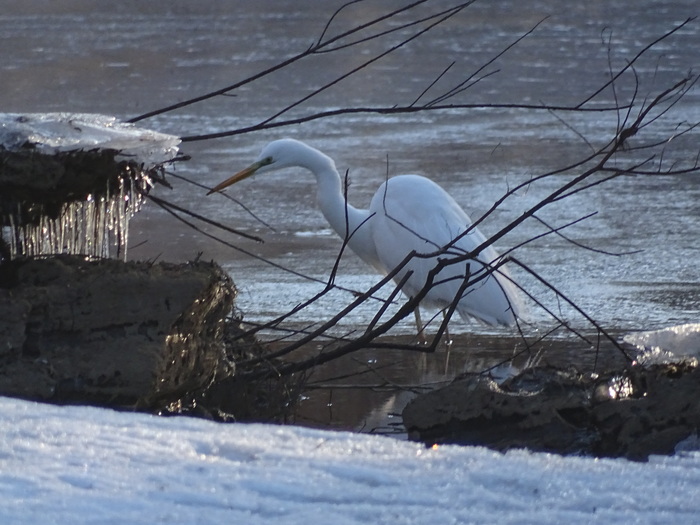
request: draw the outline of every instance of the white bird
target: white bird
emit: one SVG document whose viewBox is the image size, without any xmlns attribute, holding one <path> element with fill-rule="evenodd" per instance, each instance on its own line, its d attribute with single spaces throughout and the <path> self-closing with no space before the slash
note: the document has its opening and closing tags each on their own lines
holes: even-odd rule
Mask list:
<svg viewBox="0 0 700 525">
<path fill-rule="evenodd" d="M 254 174 L 290 167 L 302 167 L 312 172 L 317 180 L 317 202 L 326 219 L 337 233 L 360 258 L 384 274 L 390 273 L 412 252 L 419 254 L 438 254 L 431 257 L 413 257 L 393 278 L 398 284 L 408 272 L 412 272 L 402 287 L 402 292 L 412 298 L 425 287 L 429 274 L 438 264 L 438 259 L 448 260 L 471 252 L 486 240 L 476 227 L 465 233 L 472 223 L 469 217 L 452 197 L 436 183 L 420 175 L 401 175 L 390 178 L 381 185 L 371 201 L 369 209 L 358 209 L 347 203 L 342 191 L 341 178 L 332 159 L 318 150 L 294 139 L 281 139 L 267 144 L 253 164 L 214 187 L 208 194 L 219 191 Z M 505 267 L 494 268 L 500 255 L 490 246 L 481 250 L 477 257 L 444 267 L 435 277 L 421 304 L 443 309 L 458 300 L 456 308 L 463 320 L 472 317 L 490 325 L 513 325 L 523 309 L 520 295 Z M 420 315 L 416 307 L 416 321 L 421 334 Z M 469 286 L 464 286 L 469 278 Z"/>
</svg>

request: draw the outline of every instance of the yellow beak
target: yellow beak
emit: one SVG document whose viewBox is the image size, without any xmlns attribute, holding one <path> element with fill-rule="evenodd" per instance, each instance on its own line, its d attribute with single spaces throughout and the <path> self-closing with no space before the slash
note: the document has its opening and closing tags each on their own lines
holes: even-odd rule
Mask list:
<svg viewBox="0 0 700 525">
<path fill-rule="evenodd" d="M 259 168 L 263 166 L 263 162 L 257 162 L 237 173 L 231 177 L 223 181 L 210 190 L 207 195 L 217 192 L 225 188 L 249 177 L 253 175 Z"/>
</svg>

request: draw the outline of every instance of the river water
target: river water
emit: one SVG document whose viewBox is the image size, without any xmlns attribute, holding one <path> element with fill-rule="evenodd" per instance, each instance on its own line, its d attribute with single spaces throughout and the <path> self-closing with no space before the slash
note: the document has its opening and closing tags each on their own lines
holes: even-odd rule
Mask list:
<svg viewBox="0 0 700 525">
<path fill-rule="evenodd" d="M 96 2 L 84 0 L 6 2 L 0 15 L 0 89 L 3 112 L 64 111 L 113 114 L 125 119 L 238 82 L 310 47 L 319 37 L 328 19 L 343 2 L 295 1 L 219 2 Z M 409 105 L 440 76 L 421 101 L 439 95 L 473 74 L 485 77 L 450 102 L 475 105 L 510 104 L 573 106 L 586 99 L 645 46 L 689 17 L 700 14 L 696 1 L 619 1 L 565 2 L 538 0 L 475 3 L 433 30 L 286 113 L 282 118 L 296 118 L 338 108 Z M 437 180 L 477 220 L 511 188 L 578 161 L 610 140 L 625 111 L 590 113 L 483 107 L 393 115 L 353 114 L 219 139 L 187 142 L 181 148 L 193 158 L 175 169 L 177 175 L 210 186 L 251 163 L 266 142 L 286 135 L 305 140 L 333 157 L 341 173 L 350 173 L 349 201 L 364 206 L 387 174 L 420 173 Z M 698 321 L 700 310 L 700 180 L 696 174 L 652 174 L 616 177 L 544 208 L 537 216 L 555 228 L 591 215 L 561 232 L 579 245 L 552 234 L 532 241 L 549 229 L 531 218 L 497 241 L 499 251 L 519 246 L 514 255 L 614 335 Z M 249 180 L 228 191 L 268 225 L 220 195 L 205 197 L 206 190 L 171 176 L 172 190 L 158 188 L 158 196 L 265 239 L 262 245 L 204 226 L 204 230 L 275 264 L 271 265 L 192 230 L 154 206 L 148 206 L 132 221 L 130 257 L 166 260 L 215 259 L 229 271 L 240 291 L 238 306 L 252 323 L 267 322 L 322 289 L 342 245 L 315 207 L 315 183 L 312 175 L 291 169 Z M 418 352 L 367 351 L 342 359 L 309 379 L 317 389 L 308 391 L 296 420 L 310 424 L 369 430 L 387 425 L 387 419 L 411 394 L 394 386 L 435 384 L 466 370 L 480 370 L 525 347 L 520 334 L 455 320 L 450 326 L 454 347 L 426 357 Z M 359 46 L 308 58 L 224 96 L 147 119 L 140 124 L 183 137 L 242 128 L 259 123 L 415 33 L 412 25 Z M 653 48 L 611 88 L 592 101 L 594 107 L 628 103 L 636 88 L 634 116 L 656 95 L 699 68 L 700 26 L 696 20 Z M 645 171 L 691 168 L 698 156 L 698 134 L 678 134 L 700 120 L 700 90 L 693 88 L 668 112 L 642 130 L 630 147 L 659 143 L 655 150 L 625 151 L 611 166 L 622 167 L 654 155 Z M 536 345 L 546 360 L 589 366 L 599 336 L 590 322 L 523 270 L 513 267 L 514 277 L 534 296 L 592 342 L 586 343 L 561 328 Z M 480 229 L 492 235 L 583 170 L 579 168 L 524 186 L 486 218 Z M 330 318 L 352 300 L 353 294 L 337 289 L 284 324 L 284 329 L 299 329 Z M 348 7 L 336 17 L 325 35 L 338 34 L 406 3 L 368 0 Z M 351 253 L 341 259 L 337 284 L 353 290 L 365 290 L 379 278 Z M 533 303 L 523 335 L 532 343 L 558 325 Z M 341 321 L 334 336 L 362 330 L 378 308 L 370 300 Z M 379 27 L 385 30 L 449 7 L 453 3 L 434 0 Z M 412 318 L 393 329 L 387 341 L 410 342 L 414 331 Z M 328 379 L 350 371 L 364 372 L 328 386 Z M 539 23 L 533 33 L 499 57 L 500 52 Z M 615 351 L 603 344 L 603 355 L 615 359 Z M 268 340 L 281 333 L 265 332 Z"/>
</svg>

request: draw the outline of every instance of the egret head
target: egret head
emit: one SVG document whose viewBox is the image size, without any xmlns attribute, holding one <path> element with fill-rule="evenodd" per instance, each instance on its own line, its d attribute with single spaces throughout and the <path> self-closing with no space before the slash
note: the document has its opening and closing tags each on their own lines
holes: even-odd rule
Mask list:
<svg viewBox="0 0 700 525">
<path fill-rule="evenodd" d="M 301 142 L 293 139 L 281 139 L 269 143 L 263 149 L 255 162 L 246 168 L 220 183 L 208 192 L 207 194 L 215 193 L 256 173 L 261 173 L 294 166 L 303 166 L 306 164 L 305 160 L 313 149 Z"/>
</svg>

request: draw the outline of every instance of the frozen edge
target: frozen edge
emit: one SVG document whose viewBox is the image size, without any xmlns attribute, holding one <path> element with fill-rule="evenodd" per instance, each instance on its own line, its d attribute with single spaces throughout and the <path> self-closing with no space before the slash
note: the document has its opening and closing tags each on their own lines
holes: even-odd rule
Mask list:
<svg viewBox="0 0 700 525">
<path fill-rule="evenodd" d="M 7 113 L 0 113 L 0 145 L 10 151 L 20 149 L 28 143 L 43 153 L 50 154 L 74 150 L 109 149 L 120 151 L 122 156 L 134 159 L 143 164 L 148 169 L 173 159 L 177 155 L 180 138 L 119 121 L 116 117 L 107 115 L 79 113 L 29 113 L 25 114 Z"/>
</svg>

